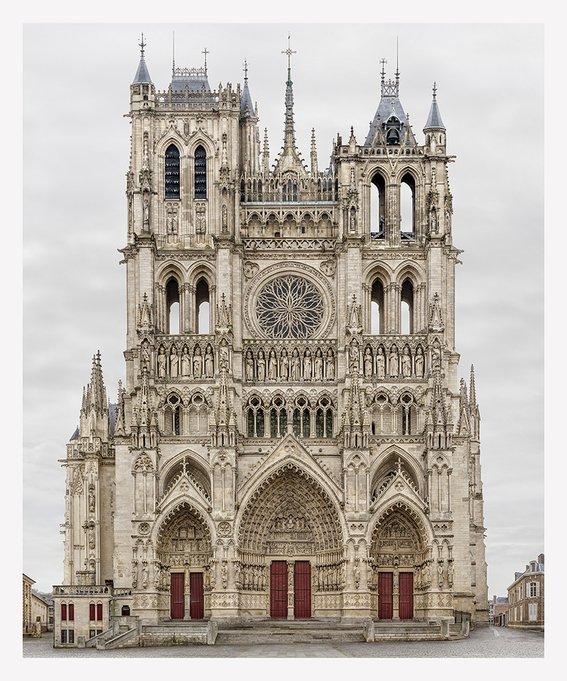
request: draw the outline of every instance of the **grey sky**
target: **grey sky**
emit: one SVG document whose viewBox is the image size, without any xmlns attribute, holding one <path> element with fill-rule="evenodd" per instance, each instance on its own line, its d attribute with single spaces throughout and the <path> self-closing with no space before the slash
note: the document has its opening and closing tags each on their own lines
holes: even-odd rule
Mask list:
<svg viewBox="0 0 567 681">
<path fill-rule="evenodd" d="M 42 591 L 62 582 L 64 471 L 58 462 L 77 424 L 83 386 L 89 381 L 92 356 L 100 348 L 108 396 L 115 401 L 118 379 L 124 379 L 125 283 L 118 249 L 126 244 L 125 176 L 129 155 L 128 89 L 138 66 L 140 32 L 145 32 L 147 68 L 157 89 L 166 89 L 171 76 L 173 30 L 176 66 L 201 67 L 206 46 L 210 86 L 243 83 L 243 62 L 247 59 L 250 92 L 259 109 L 261 137 L 267 127 L 272 164 L 283 143 L 287 34 L 291 33 L 296 141 L 304 159 L 309 159 L 311 131 L 315 127 L 320 168 L 326 167 L 337 132 L 347 139 L 352 125 L 358 142 L 363 142 L 380 99 L 380 58 L 387 58 L 386 75 L 392 78 L 396 65 L 396 37 L 399 41 L 400 98 L 419 143 L 429 110 L 434 80 L 441 114 L 447 130 L 448 152 L 457 156 L 449 174 L 454 203 L 453 242 L 463 251 L 457 271 L 457 349 L 461 354 L 459 375 L 469 382 L 470 364 L 474 364 L 482 424 L 481 464 L 484 485 L 489 594 L 505 595 L 514 573 L 544 550 L 543 528 L 543 27 L 534 25 L 338 24 L 175 24 L 37 24 L 24 28 L 24 465 L 24 569 Z"/>
</svg>

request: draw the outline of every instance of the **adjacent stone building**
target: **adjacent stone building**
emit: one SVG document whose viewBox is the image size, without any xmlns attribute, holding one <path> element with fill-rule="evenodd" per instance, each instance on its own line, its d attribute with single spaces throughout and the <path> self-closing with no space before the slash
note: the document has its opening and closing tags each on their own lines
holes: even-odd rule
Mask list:
<svg viewBox="0 0 567 681">
<path fill-rule="evenodd" d="M 376 112 L 365 139 L 336 137 L 328 167 L 320 170 L 314 131 L 307 165 L 296 148 L 290 47 L 286 80 L 281 77 L 285 106 L 284 147 L 271 165 L 267 133 L 261 138 L 258 109 L 252 99 L 246 70 L 243 86 L 209 87 L 207 68 L 175 68 L 171 82 L 159 91 L 150 78 L 143 51 L 130 92 L 131 150 L 125 188 L 128 211 L 123 258 L 127 284 L 126 380 L 118 386 L 118 402 L 109 409 L 99 353 L 94 357 L 90 384 L 84 390 L 78 431 L 67 446 L 64 583 L 54 588 L 57 644 L 88 638 L 122 616 L 149 624 L 171 619 L 210 618 L 221 622 L 260 618 L 296 618 L 453 620 L 455 613 L 468 613 L 476 626 L 489 623 L 480 458 L 480 417 L 472 368 L 468 387 L 459 375 L 455 333 L 455 267 L 460 252 L 453 244 L 446 129 L 441 119 L 435 87 L 421 142 L 414 134 L 400 100 L 400 76 L 387 80 L 383 64 Z"/>
<path fill-rule="evenodd" d="M 524 573 L 516 572 L 514 582 L 508 588 L 508 599 L 509 605 L 508 609 L 507 626 L 519 628 L 542 628 L 544 624 L 545 583 L 544 576 L 544 554 L 540 554 L 536 560 L 529 562 Z"/>
</svg>

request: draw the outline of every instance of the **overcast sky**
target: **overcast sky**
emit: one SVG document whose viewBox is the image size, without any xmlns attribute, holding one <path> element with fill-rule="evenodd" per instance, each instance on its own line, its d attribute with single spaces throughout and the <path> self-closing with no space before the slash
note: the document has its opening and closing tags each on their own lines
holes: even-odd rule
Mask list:
<svg viewBox="0 0 567 681">
<path fill-rule="evenodd" d="M 504 595 L 515 573 L 545 550 L 543 532 L 543 26 L 532 24 L 346 24 L 147 24 L 40 24 L 24 26 L 23 92 L 24 172 L 24 348 L 23 569 L 43 592 L 62 581 L 65 474 L 58 460 L 65 457 L 65 446 L 78 423 L 83 386 L 89 383 L 92 355 L 100 349 L 108 396 L 115 402 L 119 378 L 124 380 L 125 318 L 125 272 L 118 249 L 126 245 L 125 175 L 129 158 L 129 88 L 138 67 L 140 33 L 145 32 L 147 68 L 157 89 L 167 89 L 171 76 L 173 30 L 176 66 L 201 67 L 206 47 L 210 86 L 243 83 L 243 62 L 247 59 L 250 94 L 258 106 L 261 135 L 268 129 L 271 164 L 283 143 L 287 35 L 290 31 L 297 145 L 304 158 L 309 159 L 311 131 L 315 127 L 320 168 L 326 167 L 337 132 L 347 139 L 352 125 L 358 142 L 363 143 L 380 98 L 380 59 L 385 57 L 387 77 L 394 77 L 397 39 L 401 101 L 420 145 L 431 102 L 432 85 L 436 81 L 438 105 L 447 131 L 448 153 L 457 156 L 449 171 L 450 188 L 454 198 L 453 243 L 463 251 L 457 270 L 456 344 L 461 356 L 458 374 L 469 383 L 470 365 L 474 364 L 482 424 L 481 460 L 484 489 L 489 595 Z"/>
</svg>

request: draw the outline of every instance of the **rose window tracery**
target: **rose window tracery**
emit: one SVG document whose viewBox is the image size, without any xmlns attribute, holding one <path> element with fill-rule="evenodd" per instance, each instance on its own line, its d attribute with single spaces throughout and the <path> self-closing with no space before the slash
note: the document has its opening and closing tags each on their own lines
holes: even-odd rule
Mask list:
<svg viewBox="0 0 567 681">
<path fill-rule="evenodd" d="M 323 298 L 316 286 L 306 279 L 297 276 L 287 275 L 275 279 L 267 283 L 261 290 L 257 298 L 256 309 L 257 320 L 262 332 L 271 338 L 309 338 L 314 336 L 322 322 L 324 310 Z"/>
</svg>

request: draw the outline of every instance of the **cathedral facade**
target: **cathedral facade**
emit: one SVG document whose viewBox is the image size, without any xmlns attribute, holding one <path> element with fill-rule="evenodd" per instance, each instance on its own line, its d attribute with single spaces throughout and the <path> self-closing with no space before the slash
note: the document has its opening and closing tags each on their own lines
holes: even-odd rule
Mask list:
<svg viewBox="0 0 567 681">
<path fill-rule="evenodd" d="M 387 79 L 382 66 L 380 100 L 365 140 L 336 138 L 328 167 L 320 171 L 313 133 L 309 168 L 296 147 L 289 48 L 285 98 L 284 146 L 271 166 L 267 135 L 262 139 L 246 73 L 243 86 L 210 88 L 206 68 L 174 69 L 171 83 L 160 92 L 151 81 L 142 43 L 141 59 L 130 90 L 131 154 L 126 180 L 127 226 L 123 255 L 127 284 L 126 378 L 109 410 L 99 353 L 93 359 L 91 381 L 84 390 L 78 430 L 67 446 L 64 581 L 54 588 L 57 644 L 72 645 L 108 630 L 120 617 L 148 624 L 195 618 L 223 622 L 261 619 L 450 620 L 465 612 L 476 625 L 488 624 L 488 614 L 478 409 L 472 368 L 468 387 L 458 375 L 459 355 L 455 347 L 455 267 L 460 252 L 452 243 L 452 202 L 448 177 L 447 135 L 434 92 L 421 143 L 415 137 L 399 98 L 400 78 Z"/>
</svg>

